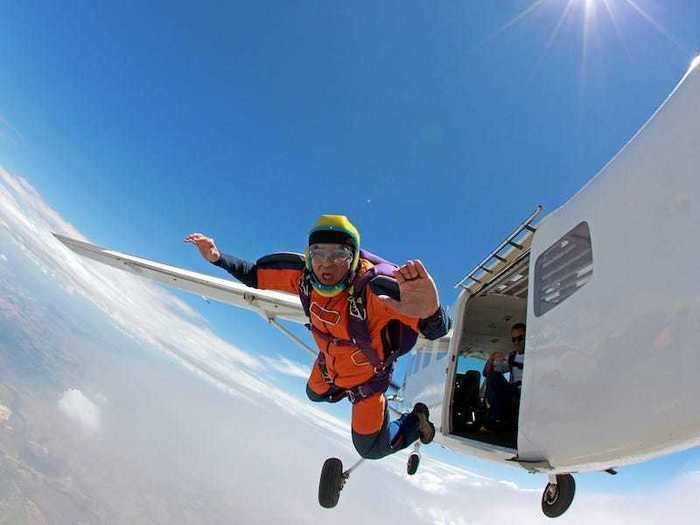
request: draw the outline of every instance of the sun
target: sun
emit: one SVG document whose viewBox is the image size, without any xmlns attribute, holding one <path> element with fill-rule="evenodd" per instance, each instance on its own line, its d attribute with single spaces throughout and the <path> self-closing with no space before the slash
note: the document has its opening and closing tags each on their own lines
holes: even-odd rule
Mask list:
<svg viewBox="0 0 700 525">
<path fill-rule="evenodd" d="M 497 31 L 492 37 L 497 35 L 520 23 L 531 15 L 545 8 L 558 13 L 553 19 L 546 45 L 545 54 L 554 45 L 561 33 L 562 28 L 568 25 L 567 22 L 577 17 L 580 21 L 583 36 L 582 43 L 582 68 L 586 66 L 589 42 L 594 31 L 599 31 L 602 26 L 599 22 L 602 17 L 607 17 L 615 32 L 617 38 L 626 50 L 629 46 L 625 39 L 624 24 L 629 22 L 631 16 L 640 17 L 671 42 L 681 51 L 686 52 L 673 36 L 649 13 L 649 8 L 656 0 L 533 0 L 520 12 Z"/>
</svg>

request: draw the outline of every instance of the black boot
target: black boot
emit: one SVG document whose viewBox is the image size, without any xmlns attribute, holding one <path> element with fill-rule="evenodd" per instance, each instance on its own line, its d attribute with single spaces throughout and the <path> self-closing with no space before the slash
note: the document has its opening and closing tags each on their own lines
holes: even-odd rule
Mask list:
<svg viewBox="0 0 700 525">
<path fill-rule="evenodd" d="M 429 421 L 429 408 L 424 404 L 419 402 L 415 404 L 412 413 L 417 418 L 419 437 L 422 444 L 429 444 L 434 439 L 435 433 L 435 428 L 432 422 Z"/>
</svg>

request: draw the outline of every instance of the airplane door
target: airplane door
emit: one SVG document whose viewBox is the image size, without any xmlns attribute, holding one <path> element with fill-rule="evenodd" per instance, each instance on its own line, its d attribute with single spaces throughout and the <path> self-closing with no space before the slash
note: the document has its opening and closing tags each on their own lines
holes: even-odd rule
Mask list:
<svg viewBox="0 0 700 525">
<path fill-rule="evenodd" d="M 526 351 L 518 437 L 518 458 L 527 461 L 546 461 L 560 471 L 597 469 L 645 459 L 670 451 L 700 443 L 700 175 L 700 66 L 697 62 L 658 111 L 609 164 L 572 199 L 541 222 L 534 237 L 530 259 Z"/>
</svg>

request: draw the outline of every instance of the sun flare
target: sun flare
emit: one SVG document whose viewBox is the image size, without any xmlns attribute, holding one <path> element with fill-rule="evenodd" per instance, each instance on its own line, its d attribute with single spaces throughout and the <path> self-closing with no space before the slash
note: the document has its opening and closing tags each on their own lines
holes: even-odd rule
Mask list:
<svg viewBox="0 0 700 525">
<path fill-rule="evenodd" d="M 523 9 L 493 34 L 492 38 L 529 18 L 536 13 L 540 13 L 546 9 L 555 13 L 543 55 L 537 62 L 541 63 L 548 51 L 562 34 L 562 29 L 570 26 L 570 22 L 579 20 L 582 35 L 581 46 L 581 67 L 585 69 L 588 56 L 588 50 L 592 36 L 603 30 L 605 19 L 613 29 L 617 39 L 629 54 L 629 44 L 626 40 L 624 26 L 630 23 L 632 18 L 641 18 L 655 30 L 683 52 L 688 52 L 678 42 L 650 13 L 650 9 L 657 0 L 533 0 Z"/>
</svg>

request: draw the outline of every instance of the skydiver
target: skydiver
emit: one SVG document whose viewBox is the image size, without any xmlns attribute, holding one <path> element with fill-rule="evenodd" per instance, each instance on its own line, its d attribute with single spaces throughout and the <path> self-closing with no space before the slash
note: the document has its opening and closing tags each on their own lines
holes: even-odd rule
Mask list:
<svg viewBox="0 0 700 525">
<path fill-rule="evenodd" d="M 220 253 L 213 239 L 199 233 L 191 233 L 184 241 L 195 245 L 206 260 L 224 269 L 247 286 L 298 294 L 310 321 L 309 325 L 319 350 L 306 387 L 307 396 L 314 402 L 336 402 L 348 397 L 352 404 L 352 437 L 354 446 L 363 458 L 378 459 L 406 448 L 418 439 L 425 445 L 433 440 L 435 433 L 426 405 L 417 402 L 412 411 L 391 422 L 384 392 L 389 387 L 394 357 L 411 349 L 405 348 L 407 341 L 412 347 L 418 332 L 430 340 L 447 334 L 449 320 L 439 301 L 436 285 L 420 260 L 411 260 L 393 271 L 391 277 L 375 274 L 371 255 L 360 251 L 360 233 L 344 215 L 323 215 L 310 231 L 305 254 L 279 253 L 263 257 L 253 263 Z M 365 345 L 357 334 L 364 329 L 368 336 Z M 357 288 L 365 289 L 358 295 Z"/>
</svg>

